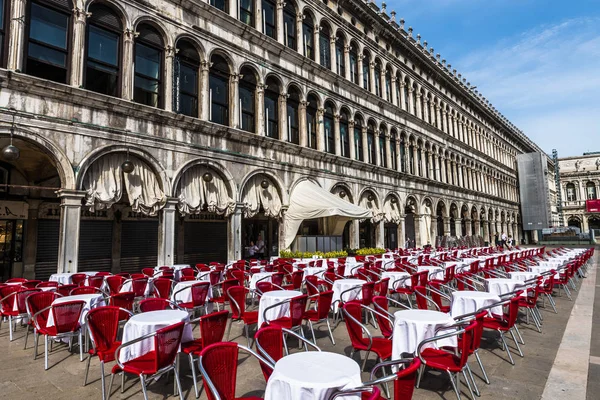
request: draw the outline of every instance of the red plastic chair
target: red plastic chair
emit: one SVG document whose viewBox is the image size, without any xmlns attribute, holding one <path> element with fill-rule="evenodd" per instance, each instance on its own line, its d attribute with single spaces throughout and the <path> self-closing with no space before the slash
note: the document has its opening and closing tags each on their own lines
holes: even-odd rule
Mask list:
<svg viewBox="0 0 600 400">
<path fill-rule="evenodd" d="M 11 278 L 5 281 L 7 282 L 4 283 L 24 283 L 28 281 L 28 279 L 24 278 Z"/>
<path fill-rule="evenodd" d="M 135 298 L 135 294 L 132 292 L 121 292 L 109 297 L 109 305 L 120 308 L 132 313 L 133 311 L 133 306 Z M 127 313 L 122 312 L 119 317 L 121 322 L 129 318 Z"/>
<path fill-rule="evenodd" d="M 248 348 L 232 342 L 222 342 L 213 344 L 207 347 L 200 353 L 199 366 L 202 377 L 204 382 L 204 386 L 209 389 L 206 392 L 208 400 L 224 399 L 231 400 L 229 399 L 263 400 L 256 396 L 240 398 L 235 396 L 236 383 L 237 379 L 238 353 L 240 349 L 250 354 L 271 368 L 275 367 L 268 361 Z"/>
<path fill-rule="evenodd" d="M 553 292 L 554 284 L 554 276 L 557 272 L 555 270 L 551 270 L 549 275 L 543 283 L 537 289 L 539 294 L 543 295 L 542 298 L 542 304 L 545 308 L 545 301 L 547 298 L 555 313 L 557 313 L 556 305 L 554 300 L 552 296 Z"/>
<path fill-rule="evenodd" d="M 232 312 L 232 320 L 229 326 L 227 336 L 227 341 L 229 339 L 231 329 L 234 320 L 241 321 L 243 322 L 248 345 L 250 348 L 250 338 L 248 330 L 249 325 L 257 324 L 258 320 L 258 311 L 246 311 L 246 297 L 250 290 L 242 286 L 233 286 L 228 289 L 227 294 L 229 299 Z"/>
<path fill-rule="evenodd" d="M 115 357 L 117 364 L 112 369 L 109 393 L 112 391 L 112 386 L 115 374 L 120 373 L 127 373 L 139 376 L 142 389 L 145 400 L 147 400 L 146 381 L 152 382 L 153 378 L 166 372 L 173 370 L 178 391 L 181 397 L 181 386 L 179 377 L 179 373 L 176 367 L 176 358 L 181 341 L 184 326 L 184 322 L 179 322 L 133 340 L 120 345 L 115 352 Z M 121 349 L 149 338 L 154 338 L 154 350 L 124 363 L 120 361 L 118 356 Z"/>
<path fill-rule="evenodd" d="M 111 296 L 116 294 L 120 292 L 121 287 L 125 281 L 127 279 L 123 276 L 119 275 L 114 275 L 116 276 L 109 276 L 105 278 L 109 291 L 109 293 Z"/>
<path fill-rule="evenodd" d="M 45 343 L 45 370 L 48 370 L 48 338 L 68 338 L 72 339 L 74 336 L 78 336 L 80 352 L 80 359 L 83 360 L 83 352 L 81 328 L 79 322 L 82 310 L 85 305 L 85 301 L 72 301 L 54 304 L 37 312 L 33 317 L 35 328 L 41 335 L 44 335 Z M 49 319 L 51 313 L 54 325 L 49 327 L 45 316 L 46 314 Z M 45 313 L 49 310 L 49 314 Z"/>
<path fill-rule="evenodd" d="M 97 276 L 92 276 L 87 278 L 87 286 L 95 287 L 99 289 L 101 289 L 104 283 L 104 276 L 100 276 L 96 275 Z"/>
<path fill-rule="evenodd" d="M 194 278 L 195 276 L 196 271 L 192 268 L 184 268 L 180 270 L 180 272 L 182 277 L 190 277 Z"/>
<path fill-rule="evenodd" d="M 56 290 L 57 287 L 58 289 L 59 283 L 57 282 L 52 281 L 48 281 L 46 282 L 41 282 L 36 285 L 36 288 L 42 289 L 45 288 L 53 288 Z"/>
<path fill-rule="evenodd" d="M 181 347 L 181 351 L 188 355 L 189 362 L 194 384 L 195 395 L 197 399 L 199 396 L 199 392 L 195 367 L 195 363 L 194 356 L 198 357 L 203 349 L 212 344 L 217 343 L 222 341 L 227 325 L 229 313 L 226 309 L 205 315 L 194 321 L 189 322 L 192 323 L 199 322 L 200 338 L 187 342 L 182 343 Z"/>
<path fill-rule="evenodd" d="M 71 280 L 72 284 L 79 286 L 81 286 L 85 285 L 85 280 L 87 279 L 87 275 L 82 273 L 76 273 L 71 276 Z"/>
<path fill-rule="evenodd" d="M 484 329 L 496 330 L 499 333 L 506 352 L 512 365 L 515 365 L 509 348 L 504 337 L 504 333 L 509 332 L 511 335 L 521 357 L 524 356 L 521 350 L 518 342 L 513 331 L 518 316 L 519 304 L 519 296 L 522 291 L 518 291 L 514 297 L 507 301 L 503 301 L 481 309 L 483 310 L 492 308 L 499 305 L 508 305 L 508 313 L 504 313 L 502 317 L 484 317 Z"/>
<path fill-rule="evenodd" d="M 8 317 L 9 327 L 9 340 L 13 341 L 13 332 L 16 326 L 15 320 L 24 318 L 28 316 L 26 300 L 31 294 L 41 292 L 41 289 L 32 289 L 24 288 L 16 285 L 12 285 L 2 289 L 0 302 L 2 309 L 2 314 L 4 317 Z"/>
<path fill-rule="evenodd" d="M 308 321 L 311 331 L 313 339 L 313 343 L 317 344 L 314 330 L 314 325 L 319 323 L 326 322 L 328 329 L 330 338 L 333 345 L 335 345 L 335 341 L 332 333 L 328 315 L 330 310 L 333 298 L 333 291 L 326 291 L 320 293 L 316 295 L 317 300 L 317 304 L 316 309 L 312 310 L 310 309 L 305 311 L 304 316 L 304 320 Z"/>
<path fill-rule="evenodd" d="M 80 286 L 71 290 L 70 295 L 94 294 L 101 294 L 105 293 L 100 289 L 92 286 Z"/>
<path fill-rule="evenodd" d="M 374 315 L 376 320 L 383 337 L 388 338 L 392 337 L 393 331 L 393 321 L 392 323 L 393 316 L 388 310 L 388 303 L 392 303 L 397 307 L 405 309 L 409 309 L 411 308 L 391 298 L 383 296 L 373 296 Z"/>
<path fill-rule="evenodd" d="M 76 288 L 78 287 L 78 285 L 72 284 L 65 284 L 67 285 L 62 285 L 57 288 L 56 292 L 62 296 L 69 296 L 71 291 Z"/>
<path fill-rule="evenodd" d="M 223 308 L 225 308 L 225 303 L 230 300 L 227 294 L 229 289 L 232 287 L 240 285 L 240 282 L 236 279 L 228 279 L 213 285 L 213 290 L 218 290 L 220 286 L 220 293 L 216 297 L 213 293 L 212 302 L 216 304 L 219 310 L 219 305 L 223 303 Z"/>
<path fill-rule="evenodd" d="M 29 280 L 27 281 L 22 283 L 21 287 L 29 289 L 33 289 L 36 288 L 37 285 L 43 281 L 39 280 Z"/>
<path fill-rule="evenodd" d="M 300 335 L 303 339 L 305 337 L 303 332 L 302 325 L 305 313 L 308 296 L 306 295 L 302 295 L 282 301 L 265 308 L 263 315 L 264 324 L 279 326 L 292 331 L 296 330 L 300 331 Z M 272 320 L 267 320 L 267 313 L 269 309 L 281 307 L 285 303 L 289 303 L 289 316 L 285 316 Z"/>
<path fill-rule="evenodd" d="M 537 302 L 540 291 L 540 285 L 539 280 L 535 287 L 531 287 L 527 288 L 527 296 L 523 297 L 519 297 L 519 304 L 518 302 L 520 308 L 525 308 L 526 312 L 527 324 L 529 324 L 529 319 L 530 315 L 534 322 L 538 331 L 538 332 L 542 333 L 541 324 L 541 319 L 539 315 L 538 316 L 539 311 L 537 308 Z"/>
<path fill-rule="evenodd" d="M 37 312 L 46 309 L 46 311 L 38 316 L 38 321 L 41 326 L 45 327 L 49 313 L 49 309 L 47 309 L 57 297 L 61 296 L 53 291 L 43 291 L 29 295 L 26 299 L 26 307 L 29 317 L 28 328 L 25 339 L 24 350 L 27 348 L 27 344 L 29 332 L 29 327 L 33 327 L 34 337 L 34 361 L 37 357 L 38 341 L 38 332 L 35 325 L 33 317 Z"/>
<path fill-rule="evenodd" d="M 164 278 L 156 278 L 153 282 L 154 292 L 154 297 L 165 299 L 169 299 L 174 282 L 170 279 Z"/>
<path fill-rule="evenodd" d="M 386 296 L 388 295 L 390 278 L 384 278 L 374 283 L 376 284 L 374 286 L 374 291 L 373 295 L 376 296 Z"/>
<path fill-rule="evenodd" d="M 146 297 L 145 296 L 146 291 L 148 284 L 148 278 L 142 278 L 138 279 L 132 279 L 131 284 L 132 288 L 131 291 L 134 292 L 136 298 Z"/>
<path fill-rule="evenodd" d="M 362 365 L 362 370 L 365 369 L 367 359 L 371 351 L 375 353 L 381 361 L 391 357 L 392 351 L 392 341 L 388 339 L 384 338 L 373 337 L 367 328 L 360 322 L 362 317 L 362 308 L 369 308 L 357 302 L 349 302 L 342 305 L 342 310 L 345 317 L 345 322 L 348 333 L 351 340 L 352 347 L 351 358 L 355 351 L 367 351 Z M 367 335 L 366 339 L 363 334 Z"/>
<path fill-rule="evenodd" d="M 305 283 L 307 294 L 310 298 L 319 294 L 319 280 L 317 276 L 315 275 L 308 275 L 306 278 Z"/>
<path fill-rule="evenodd" d="M 469 379 L 466 374 L 468 357 L 470 352 L 477 322 L 473 321 L 472 323 L 454 332 L 449 333 L 433 337 L 422 341 L 417 347 L 416 354 L 419 358 L 424 366 L 433 369 L 444 371 L 448 373 L 453 389 L 460 400 L 460 394 L 457 388 L 460 379 L 458 374 L 462 372 L 473 400 L 475 397 Z M 461 336 L 461 340 L 459 340 L 459 346 L 451 351 L 447 349 L 439 349 L 430 347 L 423 349 L 424 346 L 439 339 L 452 337 L 453 336 Z M 418 389 L 423 373 L 418 378 L 417 385 Z"/>
<path fill-rule="evenodd" d="M 301 288 L 302 283 L 304 274 L 304 272 L 300 270 L 296 271 L 294 271 L 291 275 L 291 279 L 292 283 L 288 285 L 284 285 L 283 288 L 286 290 L 300 290 Z"/>
<path fill-rule="evenodd" d="M 144 268 L 143 267 L 142 272 L 145 276 L 150 278 L 154 277 L 155 272 L 154 268 Z"/>
<path fill-rule="evenodd" d="M 178 306 L 179 307 L 188 311 L 193 314 L 197 310 L 201 308 L 207 313 L 207 297 L 210 286 L 210 282 L 200 282 L 187 287 L 185 287 L 173 293 L 173 298 Z M 184 302 L 177 299 L 177 295 L 180 293 L 186 292 L 191 290 L 191 301 Z"/>
<path fill-rule="evenodd" d="M 176 309 L 178 308 L 176 304 L 167 299 L 157 298 L 149 298 L 141 300 L 138 304 L 138 308 L 140 313 L 149 312 L 163 310 L 172 309 Z"/>
<path fill-rule="evenodd" d="M 99 357 L 101 372 L 102 400 L 106 398 L 104 363 L 115 361 L 115 351 L 122 344 L 118 339 L 119 325 L 121 320 L 121 316 L 124 312 L 129 317 L 133 315 L 127 310 L 111 306 L 104 307 L 100 307 L 90 310 L 86 316 L 86 325 L 88 328 L 92 342 L 92 347 L 88 352 L 84 382 L 85 387 L 87 384 L 88 376 L 91 359 L 95 356 Z"/>
<path fill-rule="evenodd" d="M 130 279 L 132 278 L 131 274 L 127 273 L 118 273 L 114 275 L 116 276 L 120 276 L 126 279 Z"/>
<path fill-rule="evenodd" d="M 113 275 L 110 273 L 112 272 L 102 271 L 101 272 L 97 272 L 95 276 L 100 276 L 105 277 Z"/>
</svg>

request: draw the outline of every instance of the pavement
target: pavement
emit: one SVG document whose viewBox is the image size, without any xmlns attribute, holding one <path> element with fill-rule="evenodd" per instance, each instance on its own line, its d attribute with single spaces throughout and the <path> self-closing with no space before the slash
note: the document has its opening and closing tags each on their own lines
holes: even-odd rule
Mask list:
<svg viewBox="0 0 600 400">
<path fill-rule="evenodd" d="M 587 278 L 581 279 L 571 301 L 564 295 L 555 297 L 559 314 L 554 313 L 548 302 L 546 308 L 540 308 L 543 318 L 542 333 L 538 333 L 533 324 L 526 325 L 524 312 L 518 326 L 525 342 L 522 348 L 525 357 L 521 359 L 509 338 L 516 365 L 511 365 L 496 340 L 497 334 L 485 331 L 480 354 L 491 382 L 488 386 L 480 378 L 481 373 L 474 358 L 469 361 L 481 393 L 481 399 L 549 399 L 590 400 L 600 398 L 600 305 L 600 291 L 595 290 L 600 284 L 600 274 L 596 274 L 600 252 L 596 251 Z M 0 399 L 101 399 L 100 370 L 98 359 L 92 359 L 87 387 L 83 385 L 86 362 L 80 362 L 77 346 L 71 354 L 66 345 L 54 345 L 49 359 L 51 368 L 44 372 L 43 341 L 41 337 L 37 361 L 33 359 L 33 340 L 30 334 L 27 349 L 23 350 L 25 329 L 18 326 L 13 342 L 8 341 L 8 324 L 3 323 L 0 332 Z M 256 360 L 241 354 L 237 374 L 237 397 L 263 396 L 266 383 Z M 446 375 L 428 370 L 421 382 L 421 387 L 415 390 L 414 399 L 456 399 Z M 334 331 L 335 347 L 330 342 L 325 325 L 318 325 L 317 343 L 323 350 L 350 355 L 351 347 L 346 328 L 342 322 Z M 132 378 L 126 380 L 124 393 L 119 392 L 120 379 L 115 379 L 111 399 L 143 399 L 139 380 Z M 148 385 L 149 399 L 173 398 L 172 374 Z M 187 358 L 182 358 L 181 364 L 183 395 L 185 399 L 195 399 Z M 246 346 L 246 340 L 243 334 L 243 325 L 234 323 L 230 339 Z M 464 381 L 461 385 L 463 398 L 470 398 Z M 367 370 L 375 364 L 375 356 L 371 355 Z M 295 340 L 290 339 L 290 350 L 296 352 Z M 368 373 L 363 373 L 363 381 L 369 380 Z M 370 327 L 371 331 L 378 336 L 377 329 Z M 200 398 L 207 399 L 203 389 Z M 360 362 L 359 355 L 354 354 L 354 359 Z M 108 374 L 112 364 L 105 367 Z M 107 375 L 107 385 L 111 378 Z"/>
</svg>

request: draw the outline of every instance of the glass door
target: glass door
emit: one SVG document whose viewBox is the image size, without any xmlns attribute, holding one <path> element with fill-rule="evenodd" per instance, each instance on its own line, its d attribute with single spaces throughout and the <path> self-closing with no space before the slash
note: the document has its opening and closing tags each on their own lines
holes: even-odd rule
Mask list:
<svg viewBox="0 0 600 400">
<path fill-rule="evenodd" d="M 0 220 L 0 281 L 4 281 L 12 277 L 12 271 L 13 263 L 18 262 L 22 262 L 23 227 L 23 220 Z"/>
</svg>

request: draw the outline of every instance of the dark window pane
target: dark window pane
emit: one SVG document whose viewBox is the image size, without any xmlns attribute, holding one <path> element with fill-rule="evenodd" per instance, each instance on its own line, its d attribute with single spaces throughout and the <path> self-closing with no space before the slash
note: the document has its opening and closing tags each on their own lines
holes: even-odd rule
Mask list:
<svg viewBox="0 0 600 400">
<path fill-rule="evenodd" d="M 180 93 L 179 106 L 180 110 L 178 111 L 182 114 L 194 117 L 198 117 L 198 100 L 197 96 L 193 96 L 188 94 Z"/>
<path fill-rule="evenodd" d="M 295 15 L 285 12 L 284 15 L 284 33 L 286 40 L 286 46 L 293 49 L 296 49 L 296 20 Z"/>
<path fill-rule="evenodd" d="M 248 25 L 253 26 L 254 24 L 253 20 L 254 2 L 253 0 L 240 0 L 240 21 Z"/>
<path fill-rule="evenodd" d="M 38 60 L 32 58 L 28 58 L 27 63 L 27 70 L 28 74 L 53 81 L 61 83 L 66 83 L 67 79 L 67 70 L 63 67 L 59 67 L 42 62 Z"/>
<path fill-rule="evenodd" d="M 52 49 L 33 43 L 29 43 L 29 50 L 28 54 L 30 58 L 32 58 L 44 63 L 51 64 L 62 68 L 66 68 L 66 62 L 67 54 L 60 51 Z"/>
<path fill-rule="evenodd" d="M 4 30 L 4 0 L 0 0 L 0 29 Z"/>
<path fill-rule="evenodd" d="M 246 87 L 240 84 L 240 100 L 242 117 L 241 120 L 241 129 L 246 131 L 253 132 L 255 131 L 255 118 L 254 120 L 255 112 L 254 87 Z"/>
<path fill-rule="evenodd" d="M 264 101 L 265 105 L 265 119 L 267 122 L 266 131 L 266 135 L 273 138 L 278 138 L 278 123 L 277 100 L 277 95 L 272 93 L 266 93 Z"/>
<path fill-rule="evenodd" d="M 30 39 L 50 45 L 59 48 L 67 50 L 67 35 L 69 23 L 69 16 L 34 3 L 31 6 Z"/>
<path fill-rule="evenodd" d="M 136 49 L 135 70 L 136 74 L 140 74 L 150 78 L 159 79 L 161 66 L 161 51 L 157 49 L 150 47 L 140 43 L 136 43 Z"/>
<path fill-rule="evenodd" d="M 89 27 L 88 52 L 88 57 L 116 67 L 118 64 L 118 59 L 119 35 L 101 28 L 91 25 Z"/>
<path fill-rule="evenodd" d="M 219 9 L 223 11 L 226 11 L 226 0 L 210 0 L 210 4 L 214 7 Z"/>
<path fill-rule="evenodd" d="M 210 120 L 213 122 L 224 125 L 229 125 L 228 104 L 228 83 L 227 79 L 216 74 L 212 73 L 209 80 L 211 103 Z"/>
<path fill-rule="evenodd" d="M 117 71 L 96 63 L 89 61 L 88 60 L 86 72 L 86 89 L 112 96 L 118 96 L 118 76 Z"/>
<path fill-rule="evenodd" d="M 311 25 L 303 24 L 304 48 L 304 56 L 312 60 L 314 59 L 313 48 L 313 35 L 314 27 Z"/>
<path fill-rule="evenodd" d="M 183 63 L 180 63 L 180 79 L 179 83 L 181 92 L 191 95 L 197 95 L 198 91 L 198 84 L 197 80 L 198 72 L 198 67 L 193 67 Z"/>
<path fill-rule="evenodd" d="M 299 144 L 299 137 L 298 104 L 296 103 L 288 103 L 287 108 L 287 113 L 288 119 L 287 123 L 288 129 L 288 141 L 293 142 L 291 143 Z"/>
<path fill-rule="evenodd" d="M 263 33 L 273 38 L 276 38 L 275 19 L 275 5 L 268 1 L 262 1 L 263 23 Z"/>
<path fill-rule="evenodd" d="M 159 81 L 147 79 L 136 75 L 134 82 L 135 87 L 134 90 L 134 101 L 139 103 L 144 104 L 155 107 L 158 107 L 159 103 Z"/>
<path fill-rule="evenodd" d="M 331 59 L 330 40 L 329 36 L 325 34 L 320 34 L 319 40 L 320 54 L 320 64 L 327 68 L 331 68 Z"/>
</svg>

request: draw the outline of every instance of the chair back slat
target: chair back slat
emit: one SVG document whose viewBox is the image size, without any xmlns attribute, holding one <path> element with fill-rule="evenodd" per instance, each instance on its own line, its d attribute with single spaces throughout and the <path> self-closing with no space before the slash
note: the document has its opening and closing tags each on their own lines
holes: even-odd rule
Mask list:
<svg viewBox="0 0 600 400">
<path fill-rule="evenodd" d="M 303 295 L 292 298 L 290 302 L 290 311 L 291 325 L 292 327 L 299 326 L 302 324 L 303 319 L 306 308 L 307 301 L 308 297 L 307 295 Z"/>
<path fill-rule="evenodd" d="M 201 283 L 197 283 L 191 286 L 190 288 L 192 296 L 192 302 L 194 307 L 201 306 L 205 304 L 209 289 L 210 289 L 210 282 L 203 282 Z"/>
<path fill-rule="evenodd" d="M 270 358 L 275 362 L 279 360 L 284 356 L 283 351 L 283 336 L 281 327 L 276 325 L 268 325 L 258 330 L 255 335 L 255 339 L 257 344 L 257 353 L 267 360 Z M 273 370 L 262 362 L 260 362 L 261 368 L 266 381 L 270 378 L 272 371 Z"/>
<path fill-rule="evenodd" d="M 51 308 L 57 333 L 75 332 L 79 327 L 79 322 L 82 310 L 85 305 L 85 301 L 69 301 L 71 302 L 66 302 L 55 304 Z"/>
<path fill-rule="evenodd" d="M 203 367 L 221 399 L 235 399 L 236 380 L 237 376 L 238 352 L 239 352 L 237 343 L 227 342 L 214 344 L 203 349 L 201 353 L 201 362 Z M 206 390 L 207 400 L 215 400 L 211 390 Z M 203 373 L 204 384 L 207 389 L 209 386 L 205 378 L 205 374 Z"/>
<path fill-rule="evenodd" d="M 200 318 L 200 329 L 203 349 L 204 348 L 214 343 L 222 342 L 227 324 L 229 313 L 226 309 L 222 311 L 214 312 Z"/>
<path fill-rule="evenodd" d="M 180 322 L 158 330 L 154 338 L 156 354 L 156 371 L 157 371 L 166 367 L 174 364 L 181 342 L 184 326 L 184 322 Z"/>
<path fill-rule="evenodd" d="M 87 323 L 96 352 L 108 352 L 117 340 L 121 310 L 117 307 L 111 306 L 106 306 L 104 307 L 100 307 L 90 310 L 86 317 Z"/>
</svg>

